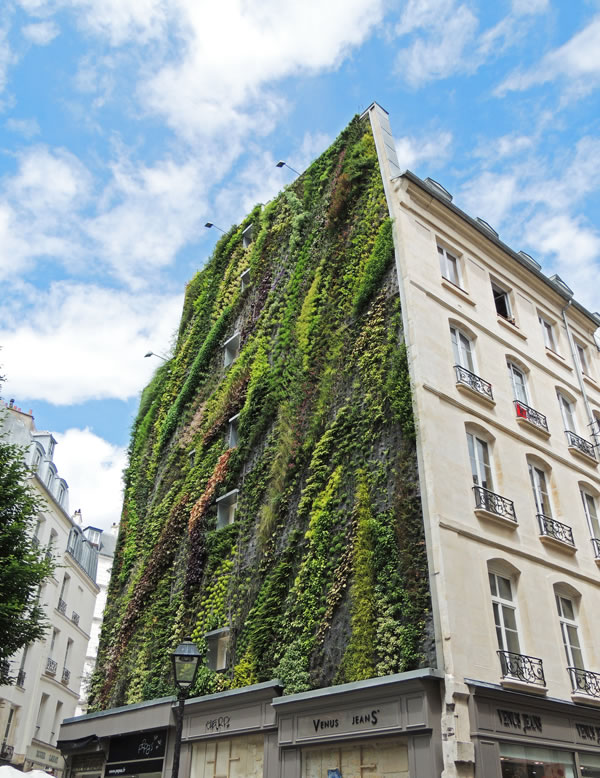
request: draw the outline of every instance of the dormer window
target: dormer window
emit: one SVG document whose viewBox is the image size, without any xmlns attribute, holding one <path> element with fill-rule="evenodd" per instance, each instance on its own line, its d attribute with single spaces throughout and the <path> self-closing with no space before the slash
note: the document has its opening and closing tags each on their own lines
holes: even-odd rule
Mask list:
<svg viewBox="0 0 600 778">
<path fill-rule="evenodd" d="M 235 489 L 217 499 L 217 523 L 216 528 L 221 529 L 234 523 L 239 490 Z"/>
<path fill-rule="evenodd" d="M 245 249 L 249 248 L 252 242 L 253 236 L 253 224 L 249 224 L 242 232 L 242 244 Z"/>
<path fill-rule="evenodd" d="M 55 447 L 55 442 L 53 438 L 50 438 L 49 444 L 48 447 L 48 458 L 51 459 L 53 458 L 53 455 Z"/>
<path fill-rule="evenodd" d="M 221 628 L 205 634 L 205 639 L 207 643 L 207 667 L 215 672 L 226 670 L 228 658 L 230 637 L 230 628 Z"/>
<path fill-rule="evenodd" d="M 250 285 L 250 269 L 248 268 L 241 274 L 240 278 L 241 292 L 245 291 Z"/>
<path fill-rule="evenodd" d="M 233 363 L 239 355 L 240 343 L 240 333 L 236 333 L 224 343 L 224 366 L 226 367 Z"/>
</svg>

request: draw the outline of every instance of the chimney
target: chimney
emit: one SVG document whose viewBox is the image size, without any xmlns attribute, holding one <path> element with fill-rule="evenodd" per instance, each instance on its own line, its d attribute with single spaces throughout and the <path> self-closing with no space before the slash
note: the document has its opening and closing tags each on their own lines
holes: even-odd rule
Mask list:
<svg viewBox="0 0 600 778">
<path fill-rule="evenodd" d="M 82 525 L 82 514 L 81 509 L 77 509 L 74 513 L 72 517 L 73 522 L 80 526 Z"/>
</svg>

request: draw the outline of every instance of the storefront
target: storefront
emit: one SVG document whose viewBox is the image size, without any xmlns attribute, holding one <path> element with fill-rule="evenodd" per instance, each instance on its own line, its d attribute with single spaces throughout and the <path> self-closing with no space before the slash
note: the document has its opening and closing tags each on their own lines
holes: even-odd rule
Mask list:
<svg viewBox="0 0 600 778">
<path fill-rule="evenodd" d="M 499 689 L 482 684 L 470 683 L 471 697 L 471 717 L 474 727 L 477 775 L 483 778 L 600 778 L 600 711 L 588 706 L 567 703 Z"/>
<path fill-rule="evenodd" d="M 64 768 L 64 760 L 59 750 L 47 745 L 36 745 L 35 742 L 27 747 L 24 763 L 24 770 L 31 770 L 36 769 L 46 772 L 59 778 L 63 778 Z"/>
<path fill-rule="evenodd" d="M 277 714 L 281 775 L 287 778 L 364 778 L 369 775 L 394 778 L 416 778 L 440 775 L 442 768 L 440 725 L 440 698 L 439 679 L 434 670 L 422 670 L 280 698 L 272 702 Z"/>
</svg>

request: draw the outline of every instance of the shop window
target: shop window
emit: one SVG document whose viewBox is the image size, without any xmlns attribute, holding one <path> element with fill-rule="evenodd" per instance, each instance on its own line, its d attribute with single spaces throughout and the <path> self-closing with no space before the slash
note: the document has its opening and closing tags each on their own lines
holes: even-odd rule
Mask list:
<svg viewBox="0 0 600 778">
<path fill-rule="evenodd" d="M 569 752 L 546 748 L 507 743 L 500 743 L 500 761 L 502 778 L 576 778 L 573 755 Z"/>
<path fill-rule="evenodd" d="M 213 778 L 217 775 L 221 778 L 263 778 L 264 768 L 264 735 L 252 735 L 229 738 L 223 738 L 195 743 L 192 747 L 191 772 L 191 778 Z"/>
<path fill-rule="evenodd" d="M 239 333 L 236 333 L 224 343 L 224 366 L 227 367 L 235 361 L 239 355 L 240 343 L 240 337 Z"/>
<path fill-rule="evenodd" d="M 205 634 L 205 639 L 207 643 L 207 655 L 206 662 L 209 669 L 216 671 L 222 671 L 227 669 L 230 637 L 230 631 L 228 627 L 222 629 L 214 630 Z"/>
<path fill-rule="evenodd" d="M 579 753 L 579 760 L 582 778 L 600 778 L 600 755 L 589 754 L 585 753 Z"/>
<path fill-rule="evenodd" d="M 391 741 L 378 741 L 361 744 L 348 744 L 342 743 L 314 748 L 303 748 L 301 778 L 320 778 L 324 776 L 338 776 L 342 778 L 375 775 L 384 778 L 409 778 L 408 749 L 405 741 L 395 740 Z"/>
<path fill-rule="evenodd" d="M 437 248 L 440 265 L 440 269 L 442 277 L 459 287 L 461 286 L 461 276 L 459 264 L 459 260 L 455 255 L 438 245 Z"/>
<path fill-rule="evenodd" d="M 237 507 L 237 503 L 239 490 L 235 489 L 217 499 L 217 524 L 216 528 L 221 529 L 235 522 L 235 512 Z"/>
<path fill-rule="evenodd" d="M 492 290 L 495 308 L 498 315 L 505 319 L 515 323 L 512 315 L 509 294 L 507 290 L 492 282 Z"/>
</svg>

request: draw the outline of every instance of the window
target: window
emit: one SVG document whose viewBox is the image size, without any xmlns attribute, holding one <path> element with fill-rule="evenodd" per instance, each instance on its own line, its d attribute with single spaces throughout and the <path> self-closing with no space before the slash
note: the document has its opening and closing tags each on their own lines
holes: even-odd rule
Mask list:
<svg viewBox="0 0 600 778">
<path fill-rule="evenodd" d="M 494 302 L 497 314 L 508 320 L 512 320 L 512 316 L 509 297 L 509 293 L 494 283 L 492 283 L 492 289 Z"/>
<path fill-rule="evenodd" d="M 580 491 L 582 499 L 584 510 L 592 538 L 600 539 L 600 527 L 595 498 L 589 493 L 583 490 Z"/>
<path fill-rule="evenodd" d="M 501 651 L 507 651 L 520 655 L 520 648 L 517 625 L 516 608 L 513 597 L 511 580 L 495 572 L 489 572 L 489 581 L 492 600 L 494 619 L 498 646 Z"/>
<path fill-rule="evenodd" d="M 452 325 L 450 328 L 455 364 L 468 370 L 472 373 L 476 373 L 473 350 L 471 341 L 462 331 Z"/>
<path fill-rule="evenodd" d="M 493 491 L 493 483 L 489 452 L 488 446 L 487 442 L 470 433 L 467 433 L 467 440 L 473 480 L 474 484 L 490 491 Z"/>
<path fill-rule="evenodd" d="M 51 467 L 49 467 L 46 479 L 46 485 L 49 491 L 52 491 L 52 488 L 55 476 L 55 473 Z"/>
<path fill-rule="evenodd" d="M 446 279 L 455 285 L 460 287 L 459 261 L 455 256 L 439 245 L 437 247 L 439 257 L 440 267 L 442 277 Z"/>
<path fill-rule="evenodd" d="M 586 348 L 582 345 L 576 342 L 575 341 L 575 346 L 580 369 L 583 374 L 589 375 L 588 362 L 587 364 Z"/>
<path fill-rule="evenodd" d="M 507 362 L 509 374 L 513 390 L 514 399 L 527 405 L 529 405 L 525 373 L 512 362 Z"/>
<path fill-rule="evenodd" d="M 556 601 L 561 631 L 567 662 L 567 666 L 580 669 L 584 668 L 583 658 L 579 642 L 577 625 L 575 615 L 575 608 L 572 600 L 558 593 L 556 595 Z"/>
<path fill-rule="evenodd" d="M 537 513 L 550 518 L 552 517 L 552 511 L 548 491 L 546 473 L 541 468 L 529 463 L 529 471 L 533 492 L 536 509 Z"/>
<path fill-rule="evenodd" d="M 555 352 L 556 352 L 556 345 L 553 328 L 553 325 L 543 317 L 539 314 L 538 319 L 542 328 L 544 343 L 547 348 Z"/>
<path fill-rule="evenodd" d="M 243 230 L 242 235 L 242 243 L 244 249 L 248 248 L 251 244 L 253 237 L 253 224 L 251 223 Z"/>
<path fill-rule="evenodd" d="M 226 367 L 233 363 L 237 358 L 239 354 L 240 344 L 240 337 L 239 333 L 236 333 L 224 343 L 224 366 Z"/>
<path fill-rule="evenodd" d="M 235 513 L 237 506 L 238 492 L 237 488 L 217 499 L 217 523 L 216 528 L 220 529 L 235 522 Z"/>
<path fill-rule="evenodd" d="M 31 468 L 34 474 L 38 472 L 42 459 L 42 453 L 38 447 L 36 446 L 33 454 Z"/>
<path fill-rule="evenodd" d="M 557 392 L 558 400 L 565 428 L 565 430 L 576 433 L 577 429 L 575 418 L 575 412 L 574 403 L 567 399 L 561 392 Z"/>
<path fill-rule="evenodd" d="M 239 418 L 240 414 L 239 413 L 229 419 L 228 436 L 228 445 L 232 448 L 238 446 L 239 436 Z"/>
<path fill-rule="evenodd" d="M 250 285 L 250 269 L 246 269 L 240 276 L 240 283 L 242 292 L 246 290 Z"/>
<path fill-rule="evenodd" d="M 52 459 L 55 447 L 56 441 L 52 438 L 50 438 L 48 449 L 48 459 Z"/>
<path fill-rule="evenodd" d="M 226 670 L 228 659 L 230 628 L 223 628 L 206 633 L 205 637 L 207 644 L 207 666 L 211 669 L 217 671 Z"/>
<path fill-rule="evenodd" d="M 52 632 L 52 635 L 50 647 L 49 656 L 52 657 L 56 646 L 56 642 L 60 633 L 59 632 L 55 627 Z"/>
</svg>

